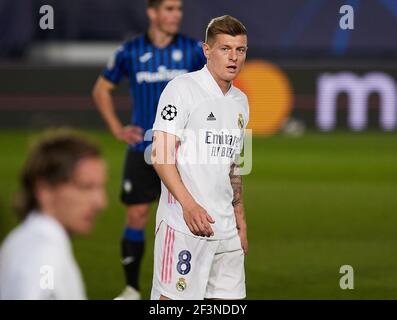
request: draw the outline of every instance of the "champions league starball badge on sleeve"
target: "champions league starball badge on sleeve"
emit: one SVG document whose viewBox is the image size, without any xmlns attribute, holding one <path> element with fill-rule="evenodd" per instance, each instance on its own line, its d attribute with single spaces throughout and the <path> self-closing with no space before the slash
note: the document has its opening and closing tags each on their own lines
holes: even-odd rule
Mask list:
<svg viewBox="0 0 397 320">
<path fill-rule="evenodd" d="M 161 115 L 162 119 L 166 120 L 171 121 L 177 116 L 177 109 L 175 106 L 171 105 L 168 105 L 164 107 L 161 113 Z"/>
</svg>

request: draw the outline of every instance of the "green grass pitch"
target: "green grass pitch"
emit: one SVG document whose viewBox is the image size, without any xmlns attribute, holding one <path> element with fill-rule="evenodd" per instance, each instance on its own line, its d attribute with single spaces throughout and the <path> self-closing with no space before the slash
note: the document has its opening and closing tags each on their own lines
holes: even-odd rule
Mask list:
<svg viewBox="0 0 397 320">
<path fill-rule="evenodd" d="M 280 135 L 265 139 L 255 139 L 253 145 L 253 172 L 244 178 L 244 193 L 249 235 L 250 252 L 246 259 L 247 299 L 397 299 L 397 135 L 373 132 L 359 133 L 336 132 L 331 134 L 309 133 L 300 138 L 290 138 Z M 125 220 L 124 210 L 118 199 L 121 171 L 125 149 L 124 145 L 115 141 L 106 131 L 88 131 L 89 135 L 102 146 L 108 164 L 109 176 L 108 186 L 109 204 L 107 209 L 99 216 L 95 230 L 90 236 L 74 238 L 75 254 L 81 267 L 90 299 L 112 299 L 122 290 L 124 283 L 119 254 L 120 250 L 119 243 Z M 17 177 L 31 140 L 37 136 L 37 132 L 10 130 L 0 132 L 0 241 L 16 222 L 10 207 L 11 199 L 17 188 Z M 147 228 L 147 248 L 142 269 L 141 285 L 144 298 L 149 298 L 151 283 L 155 204 L 150 223 Z M 354 269 L 354 290 L 341 290 L 339 286 L 341 265 L 351 265 Z"/>
</svg>

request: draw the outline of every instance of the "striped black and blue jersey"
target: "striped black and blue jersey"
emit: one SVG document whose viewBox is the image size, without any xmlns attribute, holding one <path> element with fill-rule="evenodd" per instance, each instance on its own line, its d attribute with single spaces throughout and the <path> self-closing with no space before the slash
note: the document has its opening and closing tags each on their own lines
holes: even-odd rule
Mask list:
<svg viewBox="0 0 397 320">
<path fill-rule="evenodd" d="M 205 66 L 206 60 L 199 42 L 181 34 L 177 34 L 169 45 L 163 48 L 158 48 L 153 45 L 147 34 L 145 34 L 125 43 L 119 47 L 109 61 L 107 66 L 102 74 L 105 78 L 115 84 L 118 84 L 124 77 L 128 78 L 131 98 L 132 96 L 132 112 L 131 123 L 142 128 L 145 131 L 152 129 L 156 114 L 157 106 L 160 96 L 167 83 L 178 75 L 198 70 Z M 136 151 L 144 152 L 145 148 L 150 145 L 151 141 L 145 141 L 134 146 L 130 145 L 130 149 Z"/>
</svg>

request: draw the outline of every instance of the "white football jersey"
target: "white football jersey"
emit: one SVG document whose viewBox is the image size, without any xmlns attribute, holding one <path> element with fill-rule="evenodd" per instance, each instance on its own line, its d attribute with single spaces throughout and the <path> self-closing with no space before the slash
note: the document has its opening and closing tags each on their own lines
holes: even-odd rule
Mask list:
<svg viewBox="0 0 397 320">
<path fill-rule="evenodd" d="M 201 70 L 176 77 L 165 88 L 160 98 L 153 130 L 166 132 L 177 136 L 181 142 L 176 154 L 178 171 L 185 186 L 194 198 L 208 213 L 216 221 L 212 226 L 215 235 L 210 238 L 215 240 L 231 238 L 237 233 L 234 211 L 232 204 L 233 194 L 229 176 L 230 168 L 236 157 L 241 152 L 244 133 L 249 117 L 249 107 L 246 95 L 232 85 L 225 96 L 206 66 Z M 182 208 L 162 182 L 162 190 L 156 217 L 157 225 L 163 220 L 174 229 L 193 236 L 184 221 Z"/>
<path fill-rule="evenodd" d="M 50 299 L 65 300 L 80 300 L 86 298 L 85 291 L 81 275 L 73 254 L 69 237 L 60 223 L 52 217 L 34 211 L 27 216 L 25 221 L 10 233 L 5 240 L 0 251 L 0 299 L 23 300 L 46 300 Z"/>
</svg>

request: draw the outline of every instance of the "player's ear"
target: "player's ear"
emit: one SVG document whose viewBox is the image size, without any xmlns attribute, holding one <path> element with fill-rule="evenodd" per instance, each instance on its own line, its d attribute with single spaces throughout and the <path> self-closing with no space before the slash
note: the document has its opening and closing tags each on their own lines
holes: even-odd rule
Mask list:
<svg viewBox="0 0 397 320">
<path fill-rule="evenodd" d="M 146 11 L 147 15 L 149 18 L 150 22 L 154 21 L 156 18 L 156 9 L 152 7 L 148 7 Z"/>
<path fill-rule="evenodd" d="M 207 43 L 203 42 L 202 46 L 203 50 L 203 52 L 205 56 L 207 59 L 207 61 L 209 57 L 210 47 Z"/>
<path fill-rule="evenodd" d="M 33 188 L 34 188 L 34 195 L 37 200 L 40 209 L 44 206 L 45 206 L 52 201 L 52 191 L 55 189 L 43 180 L 38 180 L 40 181 L 36 181 Z"/>
</svg>

